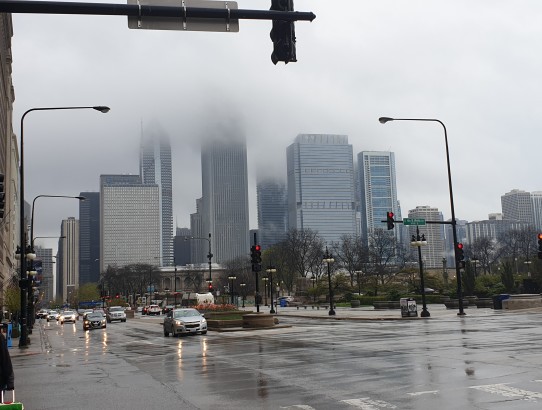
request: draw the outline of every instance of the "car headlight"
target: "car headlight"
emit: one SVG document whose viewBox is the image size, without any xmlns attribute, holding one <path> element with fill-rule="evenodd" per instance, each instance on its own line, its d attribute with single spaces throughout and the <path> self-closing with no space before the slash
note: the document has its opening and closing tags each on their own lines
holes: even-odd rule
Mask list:
<svg viewBox="0 0 542 410">
<path fill-rule="evenodd" d="M 88 324 L 91 322 L 88 320 L 84 320 L 84 324 Z"/>
<path fill-rule="evenodd" d="M 176 319 L 175 324 L 179 326 L 184 325 L 184 322 L 182 321 L 177 320 Z"/>
<path fill-rule="evenodd" d="M 201 324 L 205 324 L 206 323 L 206 319 L 204 318 L 201 319 Z"/>
</svg>

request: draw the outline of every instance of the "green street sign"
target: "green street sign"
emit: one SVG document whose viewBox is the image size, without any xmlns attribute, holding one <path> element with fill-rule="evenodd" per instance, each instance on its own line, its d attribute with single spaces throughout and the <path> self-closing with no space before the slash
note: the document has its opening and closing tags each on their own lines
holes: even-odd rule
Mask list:
<svg viewBox="0 0 542 410">
<path fill-rule="evenodd" d="M 426 220 L 422 218 L 403 218 L 403 224 L 406 225 L 412 225 L 419 226 L 426 225 Z"/>
</svg>

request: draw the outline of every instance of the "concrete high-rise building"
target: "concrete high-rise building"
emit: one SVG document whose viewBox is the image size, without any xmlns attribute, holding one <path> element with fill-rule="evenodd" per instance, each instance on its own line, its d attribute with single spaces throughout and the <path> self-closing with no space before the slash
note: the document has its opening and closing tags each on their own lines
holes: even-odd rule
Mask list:
<svg viewBox="0 0 542 410">
<path fill-rule="evenodd" d="M 57 259 L 58 268 L 57 295 L 64 302 L 70 303 L 75 295 L 76 290 L 79 288 L 79 221 L 72 216 L 67 219 L 62 221 L 61 226 L 61 233 L 59 241 L 59 245 Z"/>
<path fill-rule="evenodd" d="M 321 237 L 329 244 L 340 241 L 343 235 L 356 235 L 356 219 L 353 156 L 352 146 L 348 142 L 347 135 L 299 134 L 287 150 L 288 229 L 310 229 L 318 232 Z"/>
<path fill-rule="evenodd" d="M 148 185 L 156 184 L 159 189 L 159 199 L 161 240 L 160 244 L 161 266 L 172 266 L 174 257 L 173 240 L 173 215 L 172 192 L 172 171 L 171 148 L 169 139 L 163 135 L 159 135 L 161 136 L 142 139 L 140 155 L 140 172 L 143 184 Z"/>
<path fill-rule="evenodd" d="M 191 237 L 200 238 L 204 237 L 207 238 L 209 233 L 204 233 L 203 229 L 202 198 L 198 198 L 196 201 L 196 212 L 190 215 L 190 225 Z M 203 263 L 208 259 L 205 259 L 207 254 L 207 248 L 203 248 L 203 244 L 198 244 L 199 240 L 190 240 L 191 244 L 190 253 L 190 264 L 196 264 Z"/>
<path fill-rule="evenodd" d="M 100 175 L 100 240 L 101 244 L 100 257 L 100 270 L 104 271 L 109 265 L 124 266 L 129 264 L 142 263 L 158 265 L 160 258 L 160 243 L 161 239 L 160 220 L 160 194 L 159 187 L 155 184 L 142 184 L 139 175 Z"/>
<path fill-rule="evenodd" d="M 80 196 L 85 197 L 85 201 L 79 201 L 79 272 L 80 276 L 79 281 L 80 284 L 93 283 L 98 283 L 100 276 L 100 197 L 99 192 L 81 192 Z"/>
<path fill-rule="evenodd" d="M 535 191 L 531 193 L 531 200 L 533 212 L 533 225 L 538 231 L 542 231 L 542 191 Z"/>
<path fill-rule="evenodd" d="M 235 258 L 247 255 L 250 251 L 249 240 L 248 178 L 247 173 L 247 157 L 246 142 L 244 138 L 232 139 L 223 139 L 217 138 L 209 140 L 202 144 L 201 160 L 202 168 L 202 213 L 203 237 L 207 237 L 210 232 L 213 257 L 213 262 L 222 263 Z M 200 240 L 192 244 L 206 250 L 202 253 L 207 256 L 207 241 Z"/>
<path fill-rule="evenodd" d="M 490 219 L 486 220 L 468 222 L 466 225 L 466 243 L 471 246 L 478 238 L 488 238 L 497 243 L 501 236 L 512 230 L 522 230 L 532 225 L 525 222 L 521 222 L 512 220 L 494 219 Z"/>
<path fill-rule="evenodd" d="M 422 257 L 424 260 L 424 266 L 429 269 L 440 268 L 442 267 L 442 260 L 446 255 L 445 249 L 444 224 L 428 224 L 419 227 L 420 235 L 424 234 L 427 241 L 427 246 L 421 247 Z M 409 211 L 408 218 L 423 219 L 427 221 L 443 221 L 443 215 L 438 209 L 428 206 L 418 206 L 414 209 Z M 410 236 L 416 235 L 416 226 L 410 226 L 409 231 Z"/>
<path fill-rule="evenodd" d="M 259 234 L 258 241 L 264 250 L 285 239 L 288 223 L 287 191 L 285 183 L 272 179 L 266 179 L 257 182 L 257 198 L 258 228 Z"/>
<path fill-rule="evenodd" d="M 525 222 L 534 226 L 533 208 L 533 204 L 531 200 L 531 193 L 524 191 L 516 189 L 504 194 L 501 198 L 502 212 L 504 220 L 511 220 Z"/>
<path fill-rule="evenodd" d="M 363 151 L 358 154 L 358 161 L 357 165 L 359 174 L 358 178 L 360 199 L 359 199 L 361 218 L 361 236 L 367 242 L 370 235 L 376 229 L 387 229 L 386 224 L 381 222 L 386 220 L 387 212 L 393 212 L 395 220 L 402 220 L 401 213 L 397 196 L 397 189 L 394 152 L 381 151 Z M 396 226 L 397 229 L 393 229 L 393 234 L 397 235 L 397 239 L 400 240 L 401 226 Z"/>
</svg>

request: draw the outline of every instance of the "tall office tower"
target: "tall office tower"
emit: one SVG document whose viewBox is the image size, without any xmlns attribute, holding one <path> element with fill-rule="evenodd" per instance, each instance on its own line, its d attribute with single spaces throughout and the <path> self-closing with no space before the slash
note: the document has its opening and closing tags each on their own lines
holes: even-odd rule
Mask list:
<svg viewBox="0 0 542 410">
<path fill-rule="evenodd" d="M 85 197 L 85 201 L 79 201 L 79 284 L 94 283 L 98 283 L 100 276 L 100 265 L 99 261 L 100 255 L 100 199 L 99 192 L 81 192 L 80 196 Z"/>
<path fill-rule="evenodd" d="M 160 264 L 160 241 L 161 237 L 160 224 L 159 189 L 156 184 L 143 185 L 138 175 L 100 175 L 100 241 L 101 245 L 100 254 L 100 270 L 104 271 L 109 265 L 124 266 L 129 264 L 142 263 L 156 265 Z"/>
<path fill-rule="evenodd" d="M 57 298 L 61 298 L 63 302 L 71 303 L 76 291 L 79 287 L 79 221 L 72 216 L 67 219 L 62 221 L 61 226 L 61 236 L 60 234 L 57 262 L 59 266 L 58 276 L 59 282 L 57 289 Z"/>
<path fill-rule="evenodd" d="M 148 185 L 156 184 L 159 188 L 161 244 L 160 244 L 161 266 L 172 266 L 174 253 L 173 246 L 173 217 L 172 194 L 172 171 L 171 148 L 169 139 L 164 134 L 146 139 L 142 139 L 140 157 L 140 172 L 143 184 Z"/>
<path fill-rule="evenodd" d="M 533 225 L 538 231 L 542 231 L 542 191 L 535 191 L 531 193 L 531 200 L 533 212 Z"/>
<path fill-rule="evenodd" d="M 203 208 L 202 202 L 202 198 L 198 198 L 196 201 L 196 212 L 190 215 L 190 225 L 191 237 L 197 238 L 208 237 L 208 233 L 204 233 L 203 230 L 202 208 Z M 191 240 L 190 257 L 190 264 L 198 264 L 203 263 L 207 260 L 205 255 L 207 255 L 207 248 L 205 248 L 198 242 L 201 240 Z"/>
<path fill-rule="evenodd" d="M 512 220 L 508 220 L 489 218 L 490 219 L 479 221 L 474 221 L 466 223 L 466 243 L 471 246 L 477 239 L 484 238 L 488 238 L 496 243 L 501 236 L 512 230 L 520 230 L 532 226 L 525 222 L 521 222 Z"/>
<path fill-rule="evenodd" d="M 501 200 L 503 219 L 508 220 L 512 220 L 525 222 L 534 225 L 533 206 L 530 193 L 522 190 L 515 189 L 501 196 Z"/>
<path fill-rule="evenodd" d="M 422 257 L 424 260 L 424 266 L 427 268 L 442 268 L 442 261 L 443 257 L 446 257 L 445 248 L 444 225 L 440 224 L 429 224 L 419 227 L 420 235 L 424 234 L 427 241 L 427 246 L 421 247 Z M 409 211 L 408 218 L 423 219 L 427 221 L 443 221 L 443 217 L 442 213 L 438 211 L 438 208 L 433 208 L 429 206 L 418 206 L 414 209 Z M 410 236 L 416 235 L 416 226 L 410 226 Z"/>
<path fill-rule="evenodd" d="M 54 300 L 54 282 L 53 267 L 52 248 L 43 248 L 35 245 L 35 249 L 36 257 L 35 262 L 39 261 L 41 266 L 41 282 L 39 286 L 39 295 L 40 299 L 44 304 L 48 304 L 49 302 Z"/>
<path fill-rule="evenodd" d="M 272 179 L 263 179 L 257 183 L 257 200 L 258 222 L 258 228 L 259 234 L 258 241 L 264 250 L 281 241 L 285 238 L 287 230 L 288 212 L 286 183 Z"/>
<path fill-rule="evenodd" d="M 359 174 L 358 179 L 359 183 L 361 222 L 361 236 L 367 242 L 369 237 L 375 229 L 387 229 L 386 224 L 381 222 L 386 220 L 387 212 L 393 212 L 395 220 L 401 220 L 401 213 L 397 196 L 397 189 L 394 153 L 383 151 L 363 151 L 358 154 L 358 168 Z M 401 225 L 397 224 L 393 232 L 399 242 L 401 238 Z"/>
<path fill-rule="evenodd" d="M 347 135 L 299 134 L 287 150 L 288 227 L 300 230 L 309 229 L 316 231 L 329 244 L 340 241 L 343 235 L 356 235 L 356 217 L 352 146 L 348 144 L 348 139 Z"/>
<path fill-rule="evenodd" d="M 191 263 L 191 249 L 192 241 L 190 240 L 191 234 L 191 230 L 188 228 L 180 228 L 176 227 L 176 234 L 174 240 L 174 261 L 176 266 L 181 266 L 186 265 Z"/>
<path fill-rule="evenodd" d="M 249 238 L 248 184 L 247 169 L 247 152 L 245 139 L 240 137 L 227 139 L 218 137 L 207 141 L 202 144 L 201 160 L 202 170 L 203 237 L 207 237 L 210 232 L 213 257 L 213 262 L 222 263 L 235 258 L 247 255 L 250 251 Z M 207 255 L 207 242 L 199 240 L 197 245 L 203 246 L 204 254 Z"/>
</svg>

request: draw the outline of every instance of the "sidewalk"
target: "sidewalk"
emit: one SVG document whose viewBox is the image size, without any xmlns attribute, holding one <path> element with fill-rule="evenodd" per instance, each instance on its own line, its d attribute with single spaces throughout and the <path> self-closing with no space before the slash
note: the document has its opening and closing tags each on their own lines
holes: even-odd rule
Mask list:
<svg viewBox="0 0 542 410">
<path fill-rule="evenodd" d="M 19 348 L 19 338 L 12 338 L 12 347 L 8 348 L 11 358 L 34 355 L 43 353 L 46 351 L 47 339 L 43 328 L 37 320 L 33 328 L 32 334 L 28 335 L 28 338 L 30 342 L 27 347 L 23 348 Z"/>
<path fill-rule="evenodd" d="M 422 306 L 417 306 L 418 317 L 402 317 L 400 309 L 390 309 L 382 310 L 367 306 L 362 306 L 357 308 L 339 307 L 335 308 L 335 316 L 329 316 L 329 309 L 306 307 L 278 307 L 276 310 L 276 317 L 284 316 L 293 317 L 312 318 L 338 320 L 408 320 L 453 317 L 458 317 L 458 309 L 448 309 L 442 304 L 428 304 L 427 309 L 431 316 L 427 318 L 420 317 Z M 510 311 L 494 310 L 490 308 L 477 308 L 465 308 L 464 312 L 466 316 L 485 316 L 489 315 L 526 311 Z M 260 313 L 269 313 L 270 306 L 260 306 Z M 256 308 L 253 306 L 239 309 L 242 310 L 247 310 L 255 312 Z"/>
</svg>

